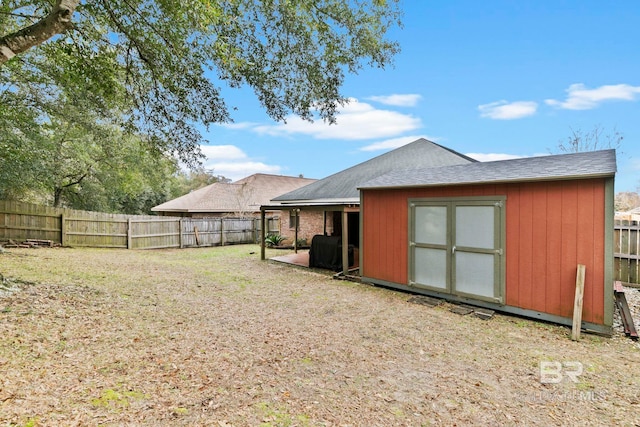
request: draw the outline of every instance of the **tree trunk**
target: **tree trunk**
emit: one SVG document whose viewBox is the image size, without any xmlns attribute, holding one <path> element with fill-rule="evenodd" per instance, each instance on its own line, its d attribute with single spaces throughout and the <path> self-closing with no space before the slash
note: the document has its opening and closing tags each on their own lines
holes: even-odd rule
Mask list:
<svg viewBox="0 0 640 427">
<path fill-rule="evenodd" d="M 19 30 L 13 33 L 5 35 L 0 38 L 0 66 L 16 55 L 21 53 L 35 46 L 43 43 L 55 35 L 63 33 L 72 27 L 71 17 L 81 0 L 58 0 L 50 13 L 42 19 L 34 24 Z"/>
<path fill-rule="evenodd" d="M 61 199 L 63 188 L 59 187 L 56 187 L 54 190 L 54 198 L 53 207 L 57 208 L 60 207 Z"/>
</svg>

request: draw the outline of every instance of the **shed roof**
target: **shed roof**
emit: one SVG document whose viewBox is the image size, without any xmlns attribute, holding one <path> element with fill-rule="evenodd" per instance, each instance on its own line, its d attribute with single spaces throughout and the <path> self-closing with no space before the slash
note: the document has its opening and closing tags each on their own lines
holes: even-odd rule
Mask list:
<svg viewBox="0 0 640 427">
<path fill-rule="evenodd" d="M 359 203 L 359 186 L 388 172 L 400 169 L 436 167 L 477 162 L 474 159 L 425 139 L 421 138 L 408 144 L 305 186 L 274 198 L 273 201 L 285 204 L 305 202 L 306 203 Z"/>
<path fill-rule="evenodd" d="M 616 171 L 616 160 L 615 149 L 598 151 L 523 158 L 443 167 L 396 170 L 362 184 L 359 188 L 364 189 L 403 187 L 415 187 L 488 183 L 497 183 L 523 181 L 540 181 L 578 179 L 614 176 Z"/>
<path fill-rule="evenodd" d="M 191 212 L 203 213 L 208 212 L 217 213 L 256 212 L 260 210 L 260 206 L 267 203 L 276 196 L 316 181 L 315 179 L 257 173 L 232 183 L 215 183 L 191 192 L 187 194 L 154 207 L 151 211 L 162 212 Z"/>
</svg>

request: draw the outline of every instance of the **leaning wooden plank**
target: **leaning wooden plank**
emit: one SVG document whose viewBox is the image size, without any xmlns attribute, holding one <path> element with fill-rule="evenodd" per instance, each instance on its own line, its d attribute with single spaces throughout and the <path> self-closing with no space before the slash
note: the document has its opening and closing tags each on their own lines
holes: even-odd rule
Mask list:
<svg viewBox="0 0 640 427">
<path fill-rule="evenodd" d="M 196 244 L 198 246 L 200 246 L 200 241 L 199 232 L 198 228 L 194 226 L 194 232 Z"/>
<path fill-rule="evenodd" d="M 624 292 L 624 287 L 623 289 L 622 282 L 620 281 L 614 281 L 614 292 Z"/>
<path fill-rule="evenodd" d="M 573 319 L 572 332 L 572 340 L 579 340 L 581 327 L 583 303 L 584 288 L 585 274 L 585 265 L 578 264 L 577 268 L 576 281 L 576 289 L 574 303 Z"/>
<path fill-rule="evenodd" d="M 31 243 L 41 244 L 48 245 L 52 245 L 53 243 L 53 241 L 52 240 L 34 239 L 26 239 L 26 242 Z"/>
<path fill-rule="evenodd" d="M 496 312 L 493 310 L 482 308 L 475 308 L 474 311 L 474 315 L 479 318 L 483 320 L 488 320 L 492 318 Z"/>
<path fill-rule="evenodd" d="M 623 324 L 625 334 L 634 339 L 638 339 L 638 333 L 635 327 L 633 319 L 627 303 L 625 293 L 623 292 L 616 292 L 615 295 L 616 301 L 616 305 L 618 306 Z"/>
</svg>

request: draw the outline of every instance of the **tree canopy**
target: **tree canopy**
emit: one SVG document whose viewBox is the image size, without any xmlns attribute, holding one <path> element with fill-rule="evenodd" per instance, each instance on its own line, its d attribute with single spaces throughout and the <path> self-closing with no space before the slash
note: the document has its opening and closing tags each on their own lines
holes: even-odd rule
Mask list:
<svg viewBox="0 0 640 427">
<path fill-rule="evenodd" d="M 179 155 L 185 161 L 195 162 L 202 136 L 197 127 L 231 121 L 230 109 L 221 92 L 223 86 L 234 88 L 251 87 L 270 118 L 281 121 L 291 112 L 309 120 L 315 117 L 332 122 L 338 106 L 347 101 L 340 91 L 346 73 L 356 73 L 365 66 L 384 67 L 398 50 L 396 43 L 387 39 L 389 29 L 399 24 L 400 12 L 397 0 L 92 0 L 31 0 L 7 0 L 0 7 L 0 115 L 13 118 L 11 130 L 15 139 L 36 146 L 47 136 L 39 132 L 39 125 L 52 122 L 52 116 L 65 115 L 64 107 L 82 105 L 98 121 L 144 137 L 151 149 Z"/>
</svg>

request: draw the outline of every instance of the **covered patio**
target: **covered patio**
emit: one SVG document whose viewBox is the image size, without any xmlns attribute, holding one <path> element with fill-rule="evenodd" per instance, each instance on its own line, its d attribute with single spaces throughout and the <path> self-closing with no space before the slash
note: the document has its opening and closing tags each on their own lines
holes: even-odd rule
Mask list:
<svg viewBox="0 0 640 427">
<path fill-rule="evenodd" d="M 282 255 L 270 258 L 270 260 L 287 264 L 292 265 L 303 267 L 310 268 L 309 255 L 309 249 L 305 249 L 294 253 Z M 353 251 L 355 252 L 353 260 L 348 269 L 350 273 L 359 268 L 359 261 L 358 250 L 357 248 Z M 341 272 L 344 273 L 344 270 Z"/>
<path fill-rule="evenodd" d="M 261 234 L 260 238 L 261 250 L 261 259 L 266 260 L 265 249 L 266 212 L 273 211 L 292 211 L 295 215 L 299 215 L 301 211 L 322 211 L 324 220 L 323 223 L 323 230 L 317 233 L 324 236 L 328 236 L 327 229 L 327 213 L 334 212 L 339 212 L 341 220 L 341 241 L 348 243 L 341 245 L 341 261 L 342 271 L 346 276 L 350 269 L 357 267 L 359 260 L 358 251 L 354 249 L 353 262 L 349 262 L 349 243 L 353 243 L 356 247 L 359 242 L 349 242 L 349 224 L 348 215 L 351 213 L 359 214 L 359 205 L 351 204 L 322 204 L 304 203 L 286 204 L 282 204 L 268 205 L 261 206 Z M 278 261 L 301 266 L 309 267 L 309 250 L 299 251 L 297 246 L 298 236 L 296 226 L 294 241 L 294 254 L 280 256 L 271 259 Z"/>
<path fill-rule="evenodd" d="M 271 260 L 287 264 L 299 266 L 304 267 L 309 267 L 309 250 L 303 250 L 290 254 L 283 255 L 270 258 Z"/>
</svg>

